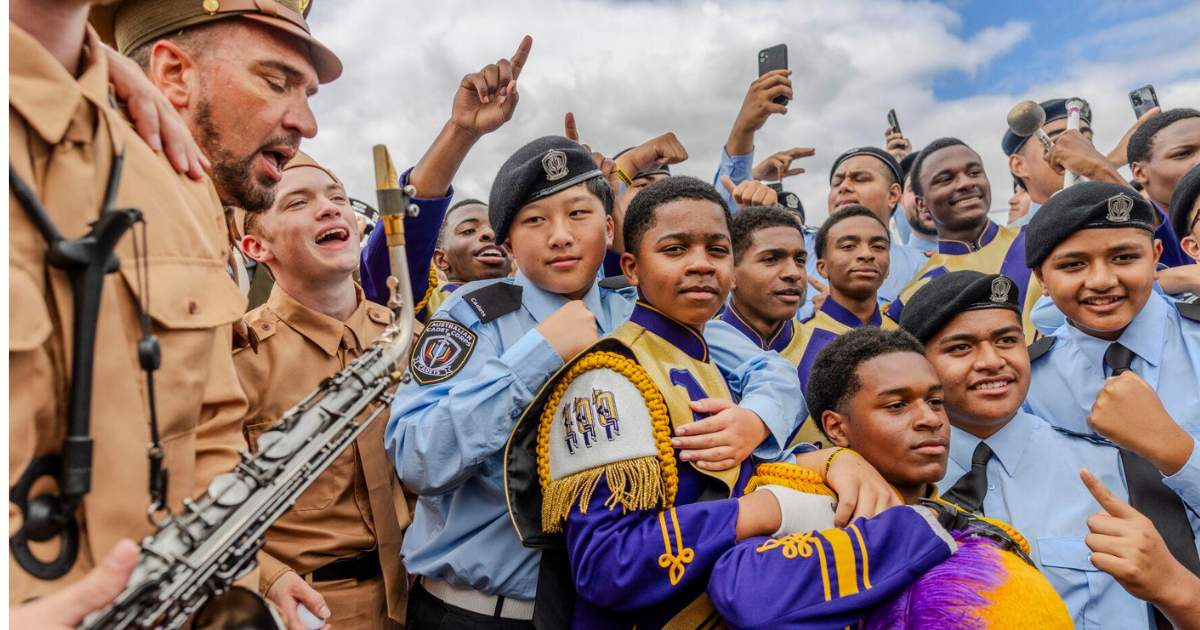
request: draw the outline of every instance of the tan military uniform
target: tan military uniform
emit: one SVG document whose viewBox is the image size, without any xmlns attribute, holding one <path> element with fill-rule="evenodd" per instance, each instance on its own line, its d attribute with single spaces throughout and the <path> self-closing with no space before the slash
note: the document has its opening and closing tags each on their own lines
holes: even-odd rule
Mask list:
<svg viewBox="0 0 1200 630">
<path fill-rule="evenodd" d="M 141 254 L 149 269 L 149 314 L 161 345 L 162 367 L 155 373 L 158 419 L 169 477 L 169 502 L 176 509 L 220 471 L 232 468 L 244 443 L 239 427 L 245 404 L 229 353 L 231 328 L 246 304 L 224 268 L 228 253 L 221 207 L 211 183 L 193 181 L 175 173 L 165 158 L 144 144 L 108 100 L 108 68 L 94 31 L 88 30 L 83 71 L 77 81 L 33 38 L 10 22 L 10 158 L 13 168 L 41 200 L 54 224 L 68 240 L 80 237 L 98 216 L 114 155 L 123 146 L 125 153 L 124 173 L 117 196 L 117 207 L 134 207 L 144 212 L 149 248 Z M 69 575 L 52 582 L 34 579 L 10 559 L 10 602 L 20 602 L 58 589 L 82 576 L 120 537 L 139 539 L 153 531 L 147 518 L 149 421 L 145 376 L 138 363 L 137 267 L 132 230 L 119 243 L 120 272 L 106 276 L 97 325 L 91 424 L 94 447 L 91 492 L 84 499 L 78 515 L 82 536 L 79 558 Z M 67 275 L 46 265 L 47 244 L 10 190 L 9 478 L 12 485 L 37 455 L 60 452 L 66 425 L 72 345 L 73 296 Z M 34 546 L 36 555 L 49 560 L 57 551 L 57 541 Z M 10 529 L 20 525 L 20 516 L 10 502 Z"/>
<path fill-rule="evenodd" d="M 377 549 L 383 576 L 369 581 L 342 580 L 312 583 L 325 598 L 332 612 L 331 624 L 336 628 L 379 628 L 402 622 L 407 602 L 406 578 L 400 560 L 401 533 L 412 520 L 398 479 L 382 444 L 387 412 L 375 421 L 298 500 L 295 506 L 270 528 L 261 561 L 261 591 L 265 594 L 279 577 L 290 569 L 312 581 L 311 573 L 335 560 L 352 558 Z M 348 366 L 384 329 L 392 317 L 389 309 L 365 300 L 357 285 L 358 307 L 345 323 L 303 306 L 275 285 L 266 304 L 245 314 L 248 337 L 234 355 L 239 377 L 250 401 L 245 423 L 246 438 L 252 446 L 286 411 L 317 388 L 321 381 Z"/>
</svg>

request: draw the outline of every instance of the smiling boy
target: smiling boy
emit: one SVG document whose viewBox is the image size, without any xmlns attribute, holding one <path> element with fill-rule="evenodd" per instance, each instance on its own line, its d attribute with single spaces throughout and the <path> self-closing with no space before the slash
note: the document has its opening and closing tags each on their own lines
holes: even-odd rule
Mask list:
<svg viewBox="0 0 1200 630">
<path fill-rule="evenodd" d="M 714 561 L 738 539 L 778 531 L 783 520 L 780 503 L 770 492 L 741 496 L 754 464 L 746 457 L 732 456 L 729 465 L 715 470 L 691 465 L 677 459 L 680 429 L 720 410 L 736 409 L 734 392 L 712 359 L 705 339 L 713 316 L 724 303 L 733 280 L 732 245 L 728 230 L 729 212 L 714 189 L 693 177 L 676 177 L 648 186 L 630 205 L 625 218 L 622 270 L 640 295 L 629 321 L 570 363 L 550 381 L 519 423 L 508 449 L 508 492 L 516 526 L 527 544 L 543 544 L 561 531 L 578 597 L 573 617 L 573 627 L 628 626 L 661 627 L 687 609 L 694 614 Z M 831 469 L 835 487 L 858 469 L 852 456 Z M 874 489 L 859 497 L 861 509 L 878 511 Z M 822 462 L 826 455 L 813 452 L 805 460 Z"/>
<path fill-rule="evenodd" d="M 551 136 L 535 140 L 515 152 L 499 171 L 489 203 L 489 218 L 499 243 L 517 264 L 517 277 L 471 283 L 455 291 L 439 309 L 416 344 L 409 367 L 413 380 L 400 388 L 386 434 L 386 445 L 405 487 L 419 495 L 418 506 L 402 552 L 409 571 L 421 577 L 411 601 L 409 619 L 436 626 L 444 618 L 467 619 L 484 627 L 531 626 L 541 552 L 523 548 L 509 521 L 501 465 L 505 444 L 513 425 L 551 375 L 601 336 L 615 330 L 633 310 L 633 289 L 612 290 L 596 285 L 597 271 L 613 236 L 612 192 L 587 150 L 567 138 Z M 694 435 L 681 436 L 682 459 L 697 461 L 700 467 L 727 468 L 756 449 L 762 457 L 777 457 L 803 409 L 801 401 L 782 393 L 796 390 L 795 372 L 780 357 L 763 354 L 723 324 L 704 333 L 715 364 L 741 397 L 741 406 L 715 411 L 707 424 L 693 426 Z"/>
</svg>

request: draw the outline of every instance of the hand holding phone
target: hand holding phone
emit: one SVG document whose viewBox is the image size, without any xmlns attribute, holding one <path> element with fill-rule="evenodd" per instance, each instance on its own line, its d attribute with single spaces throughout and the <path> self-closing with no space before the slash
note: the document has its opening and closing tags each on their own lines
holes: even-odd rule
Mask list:
<svg viewBox="0 0 1200 630">
<path fill-rule="evenodd" d="M 1160 106 L 1153 85 L 1148 84 L 1129 93 L 1129 99 L 1134 111 L 1136 117 L 1140 119 L 1149 110 Z"/>
<path fill-rule="evenodd" d="M 903 134 L 899 125 L 895 110 L 890 108 L 887 115 L 888 122 L 891 130 L 898 134 Z"/>
<path fill-rule="evenodd" d="M 774 70 L 788 70 L 787 48 L 786 44 L 780 44 L 761 50 L 758 54 L 758 68 L 760 77 Z M 789 101 L 788 97 L 781 95 L 774 98 L 773 102 L 786 106 Z"/>
</svg>

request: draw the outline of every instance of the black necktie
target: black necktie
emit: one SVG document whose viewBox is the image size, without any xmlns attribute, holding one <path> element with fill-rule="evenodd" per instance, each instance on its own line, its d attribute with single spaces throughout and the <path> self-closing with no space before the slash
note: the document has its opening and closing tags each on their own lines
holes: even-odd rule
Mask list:
<svg viewBox="0 0 1200 630">
<path fill-rule="evenodd" d="M 1163 483 L 1161 474 L 1148 460 L 1137 454 L 1122 448 L 1119 454 L 1125 474 L 1131 505 L 1151 520 L 1176 559 L 1193 573 L 1200 576 L 1200 557 L 1197 553 L 1194 536 L 1183 505 L 1179 497 Z M 1133 351 L 1117 342 L 1113 342 L 1104 353 L 1104 363 L 1111 368 L 1113 377 L 1129 370 L 1134 356 Z M 1171 628 L 1171 624 L 1154 608 L 1155 625 L 1159 628 Z"/>
<path fill-rule="evenodd" d="M 973 452 L 970 471 L 963 475 L 943 497 L 947 500 L 970 512 L 983 514 L 983 502 L 988 489 L 987 470 L 987 464 L 993 453 L 986 443 L 981 441 Z"/>
</svg>

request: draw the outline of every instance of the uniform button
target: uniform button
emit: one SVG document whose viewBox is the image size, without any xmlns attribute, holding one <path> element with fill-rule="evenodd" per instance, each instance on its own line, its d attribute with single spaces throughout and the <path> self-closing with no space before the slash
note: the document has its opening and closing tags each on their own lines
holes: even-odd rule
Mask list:
<svg viewBox="0 0 1200 630">
<path fill-rule="evenodd" d="M 987 485 L 989 491 L 995 490 L 995 485 L 990 483 Z"/>
<path fill-rule="evenodd" d="M 266 331 L 270 331 L 272 327 L 272 325 L 268 322 L 263 322 L 261 325 L 262 330 Z"/>
<path fill-rule="evenodd" d="M 199 306 L 197 302 L 193 300 L 189 300 L 187 306 L 189 314 L 193 315 L 197 313 Z"/>
<path fill-rule="evenodd" d="M 513 410 L 510 415 L 512 419 L 516 419 L 519 418 L 520 414 L 520 410 Z"/>
</svg>

